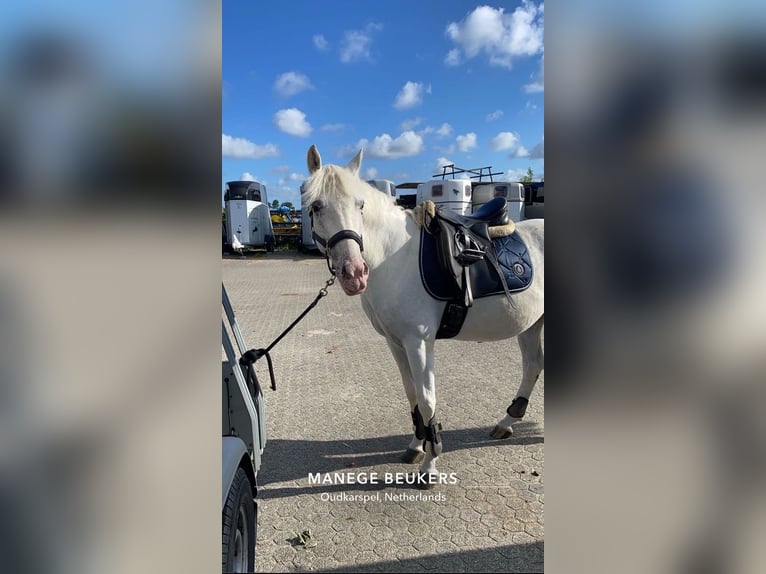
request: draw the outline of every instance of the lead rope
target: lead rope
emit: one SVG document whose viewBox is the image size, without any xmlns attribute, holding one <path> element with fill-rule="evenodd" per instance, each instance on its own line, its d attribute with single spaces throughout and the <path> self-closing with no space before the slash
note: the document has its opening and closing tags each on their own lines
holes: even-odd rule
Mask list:
<svg viewBox="0 0 766 574">
<path fill-rule="evenodd" d="M 325 282 L 325 286 L 321 288 L 315 298 L 308 306 L 267 348 L 256 349 L 252 349 L 244 353 L 239 360 L 239 364 L 246 369 L 247 376 L 248 380 L 253 379 L 253 384 L 258 384 L 254 374 L 253 363 L 265 355 L 268 365 L 271 383 L 271 389 L 276 391 L 276 385 L 272 361 L 269 353 L 299 322 L 318 304 L 319 300 L 328 295 L 328 290 L 334 283 L 336 278 L 333 273 L 330 278 Z"/>
</svg>

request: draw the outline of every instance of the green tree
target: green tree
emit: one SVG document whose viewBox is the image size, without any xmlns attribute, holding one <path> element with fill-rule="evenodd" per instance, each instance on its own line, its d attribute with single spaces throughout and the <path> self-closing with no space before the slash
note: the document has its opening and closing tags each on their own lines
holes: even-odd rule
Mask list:
<svg viewBox="0 0 766 574">
<path fill-rule="evenodd" d="M 520 182 L 523 183 L 530 183 L 533 181 L 534 177 L 534 173 L 531 167 L 528 167 L 527 170 L 526 174 L 520 178 Z"/>
<path fill-rule="evenodd" d="M 271 203 L 271 207 L 272 209 L 276 209 L 279 207 L 280 203 L 281 202 L 277 199 L 274 199 Z"/>
<path fill-rule="evenodd" d="M 282 205 L 287 207 L 291 210 L 293 210 L 295 209 L 293 204 L 291 202 L 287 201 L 286 201 L 282 203 Z"/>
</svg>

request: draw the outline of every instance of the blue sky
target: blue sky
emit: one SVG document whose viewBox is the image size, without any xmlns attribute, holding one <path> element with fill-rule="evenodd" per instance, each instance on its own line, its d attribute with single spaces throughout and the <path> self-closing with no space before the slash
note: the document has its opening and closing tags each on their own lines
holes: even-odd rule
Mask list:
<svg viewBox="0 0 766 574">
<path fill-rule="evenodd" d="M 269 198 L 300 204 L 299 187 L 307 175 L 305 158 L 308 147 L 316 143 L 325 163 L 346 164 L 361 146 L 365 151 L 361 176 L 402 182 L 429 180 L 442 162 L 468 168 L 490 165 L 515 180 L 531 166 L 537 176 L 544 173 L 543 146 L 543 3 L 526 2 L 491 3 L 388 0 L 384 2 L 308 1 L 273 2 L 246 0 L 223 1 L 222 182 L 244 178 L 267 184 Z"/>
</svg>

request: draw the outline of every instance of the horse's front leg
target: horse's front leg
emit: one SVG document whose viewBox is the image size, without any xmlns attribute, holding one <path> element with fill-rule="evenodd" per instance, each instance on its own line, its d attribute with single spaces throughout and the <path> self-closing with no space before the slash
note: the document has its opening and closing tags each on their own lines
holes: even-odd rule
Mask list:
<svg viewBox="0 0 766 574">
<path fill-rule="evenodd" d="M 497 439 L 509 438 L 513 433 L 512 425 L 522 419 L 526 411 L 529 398 L 544 366 L 544 362 L 541 336 L 544 320 L 544 315 L 531 327 L 518 336 L 518 342 L 522 357 L 522 380 L 515 398 L 508 407 L 505 415 L 490 433 L 491 437 Z"/>
<path fill-rule="evenodd" d="M 436 420 L 436 403 L 434 365 L 434 341 L 429 339 L 413 339 L 404 343 L 406 350 L 416 396 L 418 401 L 413 414 L 416 439 L 422 442 L 424 450 L 424 458 L 419 469 L 420 480 L 417 486 L 426 488 L 435 483 L 439 473 L 436 468 L 436 460 L 442 451 L 441 426 Z"/>
<path fill-rule="evenodd" d="M 412 418 L 414 431 L 417 430 L 415 411 L 417 404 L 417 396 L 409 363 L 406 350 L 399 341 L 395 340 L 388 336 L 386 340 L 399 369 L 406 395 L 408 399 Z M 424 456 L 424 452 L 423 439 L 418 439 L 415 433 L 405 453 L 402 457 L 402 461 L 406 463 L 413 463 L 420 462 Z"/>
</svg>

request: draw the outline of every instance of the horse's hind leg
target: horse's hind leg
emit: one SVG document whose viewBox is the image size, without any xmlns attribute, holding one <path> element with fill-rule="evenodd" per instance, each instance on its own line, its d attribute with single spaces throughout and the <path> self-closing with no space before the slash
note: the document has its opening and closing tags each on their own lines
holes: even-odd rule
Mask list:
<svg viewBox="0 0 766 574">
<path fill-rule="evenodd" d="M 417 424 L 415 412 L 417 404 L 417 397 L 410 368 L 405 349 L 399 342 L 387 337 L 387 342 L 400 372 L 402 380 L 409 403 L 410 407 L 410 413 L 413 420 L 413 437 L 406 451 L 402 457 L 402 461 L 406 463 L 416 463 L 421 461 L 424 456 L 424 445 L 423 440 L 418 438 L 415 434 L 417 431 Z"/>
<path fill-rule="evenodd" d="M 522 356 L 522 380 L 515 398 L 507 410 L 506 414 L 490 433 L 491 438 L 502 439 L 510 437 L 513 433 L 512 425 L 522 419 L 525 413 L 529 398 L 544 366 L 544 359 L 542 345 L 541 334 L 544 322 L 544 315 L 531 327 L 518 336 L 518 341 Z"/>
</svg>

